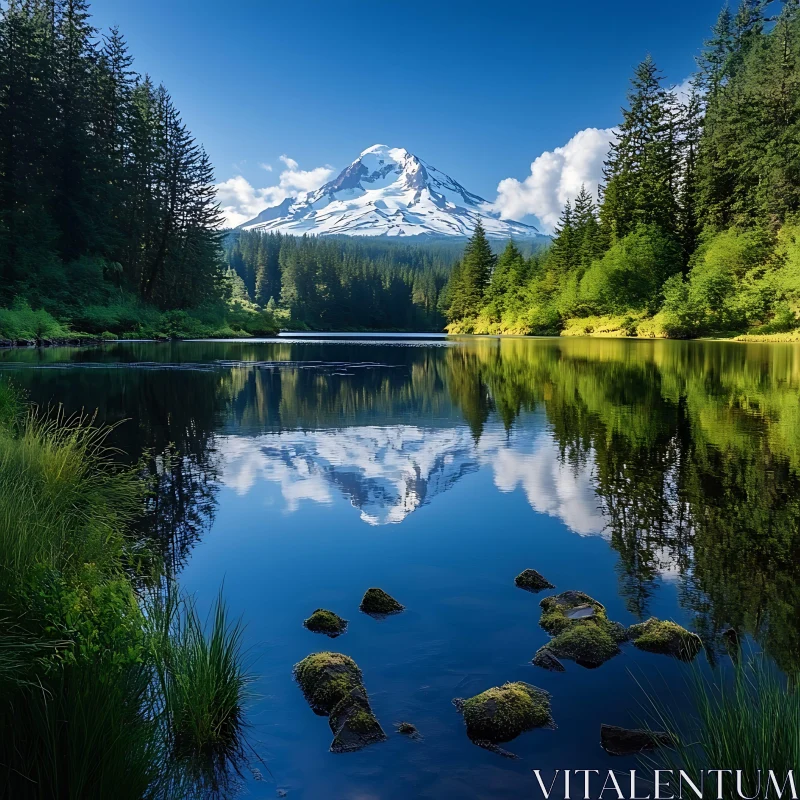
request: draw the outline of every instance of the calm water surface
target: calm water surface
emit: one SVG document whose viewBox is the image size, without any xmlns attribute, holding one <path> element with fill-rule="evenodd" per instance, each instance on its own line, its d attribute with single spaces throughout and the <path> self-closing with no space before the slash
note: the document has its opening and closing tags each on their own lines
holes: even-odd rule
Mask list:
<svg viewBox="0 0 800 800">
<path fill-rule="evenodd" d="M 281 789 L 297 800 L 365 800 L 540 797 L 531 769 L 629 769 L 635 760 L 608 757 L 599 746 L 599 724 L 635 725 L 642 715 L 639 679 L 674 706 L 685 703 L 687 666 L 625 646 L 622 654 L 595 671 L 566 662 L 567 672 L 555 675 L 533 667 L 529 659 L 549 638 L 539 627 L 538 597 L 515 588 L 514 575 L 532 566 L 562 590 L 581 589 L 606 604 L 610 618 L 629 624 L 653 615 L 675 620 L 702 634 L 709 651 L 697 661 L 723 661 L 718 634 L 731 625 L 752 637 L 788 671 L 800 663 L 800 348 L 791 345 L 597 340 L 316 340 L 307 338 L 241 342 L 125 343 L 93 349 L 0 351 L 0 368 L 42 406 L 62 404 L 69 412 L 98 409 L 101 421 L 118 422 L 113 441 L 137 460 L 144 453 L 160 487 L 141 532 L 162 551 L 184 587 L 206 608 L 222 586 L 231 609 L 244 617 L 252 669 L 259 675 L 250 715 L 253 741 L 272 772 L 246 782 L 248 796 L 271 799 Z M 313 714 L 292 679 L 292 664 L 321 649 L 335 649 L 355 658 L 389 741 L 349 755 L 331 755 L 328 721 Z M 506 760 L 471 744 L 451 701 L 515 679 L 550 690 L 557 730 L 535 730 L 507 745 L 520 759 Z M 359 598 L 368 586 L 381 586 L 407 606 L 407 612 L 380 622 L 358 613 Z M 351 621 L 346 635 L 333 641 L 304 630 L 302 620 L 318 607 L 330 608 Z M 416 742 L 394 733 L 395 722 L 412 721 L 424 737 Z"/>
</svg>

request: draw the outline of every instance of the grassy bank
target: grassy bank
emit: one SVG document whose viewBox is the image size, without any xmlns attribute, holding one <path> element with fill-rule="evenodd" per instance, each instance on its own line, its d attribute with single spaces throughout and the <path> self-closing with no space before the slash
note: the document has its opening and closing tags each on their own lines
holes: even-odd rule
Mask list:
<svg viewBox="0 0 800 800">
<path fill-rule="evenodd" d="M 773 330 L 765 331 L 763 327 L 755 328 L 750 332 L 733 331 L 710 331 L 694 335 L 674 324 L 673 320 L 664 312 L 651 316 L 636 311 L 625 314 L 595 315 L 567 318 L 562 325 L 555 325 L 551 328 L 532 328 L 521 319 L 510 323 L 494 322 L 481 317 L 456 321 L 448 325 L 446 331 L 451 334 L 502 335 L 539 335 L 612 337 L 616 338 L 631 337 L 654 339 L 721 338 L 754 342 L 800 342 L 800 328 L 789 330 Z"/>
<path fill-rule="evenodd" d="M 32 308 L 25 300 L 19 300 L 10 308 L 0 308 L 0 341 L 17 342 L 55 343 L 99 339 L 222 338 L 274 335 L 278 329 L 277 323 L 271 314 L 253 305 L 236 302 L 222 302 L 195 309 L 162 311 L 122 295 L 118 302 L 106 305 L 50 310 L 43 308 Z"/>
<path fill-rule="evenodd" d="M 0 783 L 9 798 L 181 798 L 222 794 L 246 748 L 242 735 L 242 717 L 248 682 L 241 660 L 241 628 L 230 621 L 221 600 L 207 624 L 200 618 L 191 602 L 162 582 L 158 565 L 130 534 L 130 525 L 140 512 L 147 489 L 137 469 L 120 465 L 105 444 L 106 433 L 81 418 L 42 420 L 0 380 L 0 730 Z"/>
<path fill-rule="evenodd" d="M 659 750 L 656 755 L 643 757 L 648 766 L 671 770 L 675 776 L 681 769 L 697 782 L 701 772 L 712 768 L 732 771 L 726 780 L 725 797 L 781 797 L 780 788 L 790 773 L 800 764 L 800 694 L 791 677 L 787 680 L 765 656 L 757 654 L 736 665 L 732 676 L 718 669 L 710 677 L 697 668 L 691 679 L 688 693 L 693 702 L 693 709 L 689 714 L 677 715 L 662 703 L 652 701 L 652 728 L 668 731 L 677 745 Z M 717 797 L 716 779 L 708 778 L 703 797 Z M 733 792 L 736 770 L 742 770 L 743 780 L 741 794 Z M 771 770 L 778 782 L 776 787 L 769 778 Z"/>
</svg>

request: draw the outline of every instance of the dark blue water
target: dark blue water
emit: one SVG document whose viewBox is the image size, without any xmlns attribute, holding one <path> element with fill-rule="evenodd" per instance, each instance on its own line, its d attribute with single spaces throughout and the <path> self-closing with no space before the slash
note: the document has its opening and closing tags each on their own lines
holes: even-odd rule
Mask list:
<svg viewBox="0 0 800 800">
<path fill-rule="evenodd" d="M 716 343 L 473 339 L 444 342 L 296 341 L 234 343 L 122 344 L 99 349 L 0 352 L 0 368 L 42 405 L 63 403 L 68 411 L 98 407 L 101 421 L 121 421 L 113 440 L 160 475 L 160 501 L 142 525 L 142 534 L 163 548 L 183 587 L 208 608 L 222 585 L 230 610 L 244 618 L 254 694 L 249 710 L 252 743 L 268 769 L 254 762 L 264 779 L 247 776 L 248 796 L 360 800 L 540 797 L 532 769 L 631 769 L 636 759 L 611 757 L 600 748 L 600 723 L 634 726 L 644 718 L 647 699 L 639 684 L 675 708 L 689 705 L 686 682 L 695 667 L 723 661 L 717 635 L 730 625 L 759 642 L 785 668 L 797 663 L 800 447 L 800 349 Z M 622 654 L 593 671 L 565 661 L 566 673 L 548 673 L 529 662 L 549 637 L 538 625 L 540 597 L 514 587 L 514 577 L 525 568 L 536 568 L 561 591 L 578 588 L 605 604 L 609 617 L 627 625 L 654 615 L 701 632 L 708 648 L 693 667 L 625 645 Z M 328 648 L 355 658 L 388 741 L 351 754 L 331 754 L 327 719 L 313 714 L 292 678 L 292 666 L 308 654 Z M 452 701 L 518 679 L 550 691 L 556 729 L 530 731 L 505 746 L 520 758 L 507 759 L 472 745 Z M 407 606 L 404 613 L 378 621 L 357 611 L 363 592 L 372 585 L 383 588 Z M 349 619 L 347 634 L 333 641 L 303 629 L 302 621 L 320 606 Z M 399 721 L 412 721 L 422 736 L 411 740 L 393 731 Z M 160 458 L 166 451 L 174 456 L 168 470 Z"/>
</svg>

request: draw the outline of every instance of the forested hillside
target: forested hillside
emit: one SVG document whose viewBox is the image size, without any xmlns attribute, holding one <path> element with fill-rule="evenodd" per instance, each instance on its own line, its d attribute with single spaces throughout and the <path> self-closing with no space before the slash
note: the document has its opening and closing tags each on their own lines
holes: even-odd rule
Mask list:
<svg viewBox="0 0 800 800">
<path fill-rule="evenodd" d="M 135 72 L 124 39 L 116 28 L 102 35 L 92 27 L 86 0 L 12 0 L 0 9 L 0 337 L 50 338 L 69 335 L 68 324 L 78 331 L 144 334 L 195 332 L 272 329 L 271 321 L 251 310 L 228 308 L 225 300 L 230 291 L 220 256 L 219 216 L 210 162 L 183 122 L 166 88 Z"/>
<path fill-rule="evenodd" d="M 776 334 L 797 330 L 800 299 L 800 5 L 795 1 L 742 0 L 735 14 L 724 8 L 698 60 L 698 70 L 686 97 L 672 90 L 649 55 L 635 70 L 617 136 L 607 159 L 598 209 L 588 186 L 566 205 L 551 250 L 541 258 L 523 259 L 512 244 L 496 263 L 479 230 L 445 293 L 451 332 L 593 333 L 678 337 L 737 333 Z"/>
<path fill-rule="evenodd" d="M 446 322 L 438 303 L 441 291 L 447 281 L 451 266 L 463 250 L 463 242 L 432 242 L 428 244 L 409 244 L 359 238 L 298 238 L 275 233 L 263 234 L 257 231 L 235 231 L 226 238 L 225 249 L 230 278 L 235 285 L 234 293 L 245 302 L 254 301 L 277 315 L 282 327 L 322 329 L 370 329 L 441 330 Z"/>
</svg>

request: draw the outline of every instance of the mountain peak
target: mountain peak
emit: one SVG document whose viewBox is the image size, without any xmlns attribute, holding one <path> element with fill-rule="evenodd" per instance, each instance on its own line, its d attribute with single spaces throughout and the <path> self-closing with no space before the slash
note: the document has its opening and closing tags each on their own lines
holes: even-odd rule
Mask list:
<svg viewBox="0 0 800 800">
<path fill-rule="evenodd" d="M 281 205 L 266 209 L 239 227 L 292 234 L 405 237 L 424 236 L 447 237 L 468 237 L 479 220 L 490 238 L 503 239 L 512 237 L 528 239 L 542 237 L 533 226 L 501 219 L 486 200 L 469 192 L 459 183 L 403 148 L 375 144 L 362 151 L 359 156 L 334 179 L 316 190 L 294 200 L 285 200 Z"/>
</svg>

